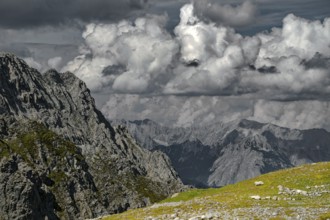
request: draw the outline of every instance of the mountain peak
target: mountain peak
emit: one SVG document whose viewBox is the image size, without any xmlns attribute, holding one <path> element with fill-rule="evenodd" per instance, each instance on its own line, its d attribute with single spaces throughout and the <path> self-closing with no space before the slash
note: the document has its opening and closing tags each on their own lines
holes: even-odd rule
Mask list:
<svg viewBox="0 0 330 220">
<path fill-rule="evenodd" d="M 1 58 L 14 59 L 19 59 L 15 54 L 7 52 L 0 51 L 0 58 L 3 59 Z"/>
<path fill-rule="evenodd" d="M 15 78 L 21 76 L 19 75 L 27 74 L 27 72 L 23 70 L 30 69 L 32 68 L 29 68 L 25 61 L 19 58 L 13 54 L 0 52 L 0 69 L 1 67 L 0 77 L 6 77 L 7 79 L 15 77 Z"/>
<path fill-rule="evenodd" d="M 263 124 L 259 122 L 246 119 L 243 119 L 239 121 L 238 126 L 242 128 L 251 129 L 260 129 L 266 124 Z"/>
<path fill-rule="evenodd" d="M 82 219 L 95 217 L 103 212 L 112 213 L 120 212 L 133 207 L 142 207 L 183 189 L 183 185 L 176 172 L 172 167 L 167 156 L 160 152 L 151 152 L 141 148 L 125 129 L 114 129 L 97 108 L 86 84 L 70 72 L 60 73 L 52 69 L 43 74 L 28 66 L 24 61 L 12 54 L 2 53 L 0 57 L 0 144 L 12 150 L 5 153 L 0 149 L 0 167 L 11 165 L 12 152 L 18 152 L 22 154 L 20 159 L 14 161 L 17 168 L 8 176 L 8 169 L 0 169 L 0 196 L 5 197 L 4 195 L 20 194 L 22 189 L 29 189 L 32 193 L 18 197 L 8 202 L 8 208 L 0 204 L 0 213 L 4 213 L 11 219 L 17 218 L 17 213 L 22 212 L 20 218 L 33 219 L 42 219 L 31 215 L 31 213 L 43 216 L 50 214 L 31 206 L 30 201 L 42 198 L 43 191 L 39 189 L 47 188 L 47 193 L 59 203 L 61 213 L 57 213 L 58 207 L 52 214 L 65 219 Z M 60 158 L 58 169 L 54 175 L 52 163 L 48 163 L 52 157 L 46 148 L 53 149 L 61 156 L 69 154 L 68 150 L 80 151 L 75 160 Z M 45 127 L 45 134 L 39 134 L 40 130 L 32 131 L 29 126 L 25 134 L 18 134 L 18 128 L 27 126 L 32 121 Z M 83 162 L 88 185 L 80 181 L 79 175 L 75 175 L 77 166 Z M 51 139 L 56 136 L 60 136 L 58 140 L 68 141 L 68 145 L 76 147 L 66 148 Z M 5 179 L 10 182 L 17 181 L 22 183 L 21 188 L 14 188 L 15 184 L 8 184 L 14 187 L 7 187 L 7 183 L 1 182 Z M 32 184 L 28 178 L 32 173 L 36 176 L 40 176 L 38 184 Z M 47 185 L 53 182 L 59 183 L 56 191 Z M 25 147 L 17 147 L 16 140 L 21 140 Z M 80 190 L 91 187 L 91 191 Z M 37 156 L 32 158 L 34 152 L 38 152 Z M 59 150 L 55 149 L 55 144 L 59 145 Z M 40 160 L 46 161 L 42 167 Z M 53 211 L 52 204 L 48 204 Z M 32 187 L 39 188 L 33 191 Z M 16 203 L 21 205 L 16 208 Z M 30 141 L 37 137 L 36 141 Z M 15 206 L 15 210 L 10 209 Z"/>
</svg>

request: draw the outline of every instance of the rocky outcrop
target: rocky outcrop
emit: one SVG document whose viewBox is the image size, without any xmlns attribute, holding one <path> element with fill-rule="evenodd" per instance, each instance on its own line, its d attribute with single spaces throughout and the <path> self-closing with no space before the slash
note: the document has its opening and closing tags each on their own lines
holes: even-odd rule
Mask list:
<svg viewBox="0 0 330 220">
<path fill-rule="evenodd" d="M 182 183 L 166 155 L 158 151 L 152 152 L 141 148 L 122 126 L 112 127 L 95 106 L 94 100 L 85 84 L 71 73 L 59 73 L 54 70 L 41 74 L 34 69 L 28 67 L 26 63 L 13 55 L 9 54 L 0 54 L 0 133 L 1 155 L 0 190 L 3 195 L 0 206 L 0 216 L 6 219 L 59 219 L 76 219 L 91 218 L 107 213 L 116 213 L 132 208 L 141 207 L 163 198 L 183 188 Z"/>
<path fill-rule="evenodd" d="M 16 122 L 8 127 L 10 133 L 15 134 L 0 143 L 1 150 L 0 173 L 0 194 L 1 198 L 0 205 L 0 216 L 4 219 L 44 219 L 46 216 L 49 219 L 73 219 L 77 216 L 92 216 L 98 203 L 97 189 L 95 185 L 94 178 L 89 171 L 88 166 L 83 155 L 81 154 L 81 150 L 72 143 L 63 139 L 49 130 L 44 126 L 35 122 L 21 123 L 23 122 Z"/>
<path fill-rule="evenodd" d="M 200 187 L 218 187 L 254 177 L 264 173 L 308 163 L 330 160 L 330 133 L 323 129 L 298 130 L 279 127 L 271 124 L 264 124 L 248 120 L 241 120 L 228 123 L 219 123 L 201 127 L 175 128 L 164 127 L 150 120 L 145 120 L 141 121 L 117 121 L 113 123 L 124 124 L 143 147 L 153 150 L 161 150 L 169 156 L 175 168 L 178 172 L 185 184 L 190 184 Z"/>
</svg>

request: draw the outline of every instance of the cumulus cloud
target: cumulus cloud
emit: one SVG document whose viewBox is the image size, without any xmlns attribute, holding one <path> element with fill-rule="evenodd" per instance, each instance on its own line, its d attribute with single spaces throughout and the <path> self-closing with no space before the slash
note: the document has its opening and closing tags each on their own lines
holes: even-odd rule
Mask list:
<svg viewBox="0 0 330 220">
<path fill-rule="evenodd" d="M 185 62 L 196 59 L 200 61 L 205 61 L 214 56 L 222 56 L 226 48 L 229 43 L 228 40 L 232 41 L 239 40 L 240 36 L 235 34 L 234 30 L 229 28 L 223 27 L 218 27 L 213 23 L 207 24 L 199 20 L 199 18 L 195 15 L 194 11 L 194 7 L 191 3 L 182 7 L 181 10 L 180 23 L 175 29 L 175 33 L 180 42 L 182 47 L 181 50 L 182 57 Z"/>
<path fill-rule="evenodd" d="M 47 61 L 49 67 L 55 69 L 59 69 L 61 65 L 62 61 L 62 57 L 54 57 L 50 59 L 49 58 L 48 63 Z"/>
<path fill-rule="evenodd" d="M 151 16 L 137 19 L 135 22 L 123 21 L 116 24 L 89 24 L 83 34 L 85 42 L 81 49 L 81 55 L 67 65 L 65 69 L 74 72 L 87 83 L 92 90 L 99 90 L 105 87 L 110 87 L 114 92 L 129 93 L 148 93 L 180 95 L 238 95 L 248 93 L 254 93 L 266 99 L 299 99 L 299 94 L 317 95 L 321 94 L 325 95 L 330 93 L 330 78 L 329 69 L 318 66 L 307 65 L 311 59 L 315 64 L 318 54 L 324 59 L 330 57 L 330 19 L 319 21 L 311 21 L 289 14 L 283 21 L 283 28 L 275 28 L 269 33 L 261 33 L 251 37 L 244 37 L 236 33 L 234 29 L 224 26 L 219 26 L 211 22 L 206 23 L 197 16 L 193 4 L 187 4 L 181 8 L 180 22 L 174 31 L 173 37 L 164 28 L 166 20 L 164 16 Z M 111 70 L 114 74 L 103 74 Z"/>
<path fill-rule="evenodd" d="M 241 4 L 235 5 L 225 4 L 221 4 L 217 2 L 210 0 L 202 0 L 204 1 L 195 0 L 194 3 L 196 13 L 200 18 L 212 21 L 218 23 L 226 25 L 239 27 L 240 26 L 244 26 L 253 23 L 256 19 L 257 11 L 257 6 L 250 1 L 246 1 Z"/>
<path fill-rule="evenodd" d="M 165 31 L 164 26 L 167 18 L 163 16 L 151 16 L 144 18 L 138 18 L 132 23 L 128 21 L 123 21 L 116 24 L 89 24 L 83 34 L 85 40 L 85 44 L 81 49 L 81 55 L 69 63 L 64 69 L 69 70 L 77 74 L 77 76 L 84 80 L 92 90 L 98 90 L 110 85 L 112 89 L 118 92 L 129 93 L 143 93 L 152 91 L 161 86 L 162 80 L 167 77 L 166 73 L 168 68 L 172 64 L 174 57 L 178 52 L 179 47 L 174 39 Z M 103 74 L 109 69 L 117 71 L 112 74 Z M 123 68 L 110 68 L 119 66 Z"/>
<path fill-rule="evenodd" d="M 282 29 L 275 29 L 269 34 L 259 34 L 258 36 L 262 41 L 262 47 L 260 53 L 259 60 L 257 61 L 257 65 L 265 65 L 266 60 L 273 61 L 281 57 L 297 56 L 302 59 L 311 59 L 317 52 L 326 56 L 329 57 L 330 53 L 329 49 L 330 45 L 329 39 L 330 35 L 330 18 L 327 18 L 322 22 L 318 20 L 312 21 L 298 17 L 292 14 L 288 14 L 284 19 Z"/>
<path fill-rule="evenodd" d="M 57 70 L 61 67 L 62 63 L 62 57 L 55 57 L 48 59 L 47 63 L 41 63 L 38 61 L 33 57 L 23 57 L 23 59 L 29 66 L 38 70 L 38 71 L 42 73 L 45 72 L 50 69 L 57 69 Z"/>
<path fill-rule="evenodd" d="M 253 37 L 243 37 L 227 27 L 219 27 L 212 23 L 206 24 L 195 15 L 193 5 L 186 5 L 181 10 L 181 23 L 174 29 L 181 46 L 181 58 L 185 63 L 195 60 L 199 60 L 199 66 L 195 68 L 178 68 L 175 75 L 166 86 L 164 92 L 171 94 L 186 94 L 235 95 L 245 93 L 259 93 L 269 99 L 292 99 L 292 97 L 304 99 L 306 94 L 312 94 L 316 95 L 329 93 L 330 79 L 329 69 L 318 66 L 304 65 L 305 62 L 316 58 L 316 54 L 326 57 L 330 57 L 329 53 L 330 37 L 330 19 L 325 19 L 323 23 L 319 21 L 310 21 L 289 14 L 284 20 L 282 29 L 275 29 L 270 33 L 264 33 L 258 34 Z"/>
<path fill-rule="evenodd" d="M 31 57 L 27 57 L 23 58 L 23 59 L 29 66 L 38 70 L 41 70 L 43 68 L 42 65 Z"/>
<path fill-rule="evenodd" d="M 242 85 L 257 89 L 264 94 L 265 98 L 272 99 L 305 99 L 306 97 L 311 98 L 313 97 L 317 99 L 321 95 L 329 94 L 330 90 L 329 77 L 329 70 L 316 67 L 309 69 L 302 65 L 301 64 L 302 60 L 298 57 L 293 56 L 289 57 L 283 58 L 276 62 L 276 68 L 278 72 L 265 74 L 253 72 L 247 73 L 242 79 Z"/>
<path fill-rule="evenodd" d="M 329 94 L 330 90 L 330 80 L 329 69 L 321 65 L 308 65 L 308 63 L 326 62 L 325 60 L 330 57 L 330 18 L 325 19 L 323 23 L 319 21 L 311 21 L 294 16 L 291 14 L 284 19 L 282 29 L 275 29 L 269 34 L 262 34 L 256 35 L 261 39 L 262 43 L 260 49 L 259 54 L 254 64 L 256 68 L 273 67 L 278 71 L 274 74 L 261 74 L 257 72 L 246 73 L 242 81 L 242 86 L 248 86 L 255 87 L 263 91 L 271 92 L 271 95 L 286 94 L 295 96 L 300 95 L 303 100 L 305 94 L 313 94 L 317 96 L 321 94 Z"/>
<path fill-rule="evenodd" d="M 292 127 L 299 126 L 325 126 L 320 118 L 313 124 L 310 115 L 300 113 L 301 103 L 309 103 L 319 109 L 315 114 L 329 114 L 326 110 L 330 89 L 330 19 L 312 21 L 292 15 L 285 17 L 282 28 L 277 28 L 248 37 L 237 34 L 233 28 L 200 19 L 194 4 L 187 4 L 181 8 L 180 21 L 172 35 L 165 30 L 166 16 L 147 16 L 131 22 L 125 20 L 114 24 L 96 23 L 89 24 L 83 34 L 84 43 L 80 49 L 80 55 L 66 65 L 65 70 L 70 70 L 87 83 L 94 93 L 107 92 L 110 100 L 103 108 L 103 112 L 111 119 L 117 118 L 140 119 L 149 118 L 161 121 L 169 120 L 172 124 L 185 126 L 191 123 L 208 123 L 213 121 L 249 117 L 264 121 L 270 120 L 278 124 Z M 296 115 L 302 122 L 298 126 L 292 115 Z M 293 105 L 288 111 L 288 106 L 281 101 L 286 101 Z M 282 119 L 277 119 L 279 113 L 283 113 Z M 237 106 L 236 102 L 245 104 Z M 267 110 L 273 108 L 274 112 Z M 292 113 L 283 114 L 287 111 Z"/>
<path fill-rule="evenodd" d="M 239 69 L 255 60 L 259 49 L 260 40 L 255 37 L 251 37 L 244 38 L 240 35 L 235 33 L 233 29 L 226 27 L 218 27 L 213 23 L 207 24 L 199 20 L 194 13 L 194 8 L 192 4 L 182 7 L 181 12 L 181 23 L 175 28 L 175 33 L 181 46 L 181 59 L 183 63 L 188 63 L 196 60 L 201 64 L 196 68 L 178 68 L 175 75 L 165 87 L 164 92 L 171 94 L 184 94 L 188 93 L 207 94 L 222 94 L 235 93 L 238 81 L 240 77 L 240 73 Z"/>
</svg>

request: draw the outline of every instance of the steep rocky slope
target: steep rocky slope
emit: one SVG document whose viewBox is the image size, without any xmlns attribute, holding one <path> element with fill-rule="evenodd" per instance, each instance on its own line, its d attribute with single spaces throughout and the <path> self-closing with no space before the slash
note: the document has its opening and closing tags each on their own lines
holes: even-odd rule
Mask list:
<svg viewBox="0 0 330 220">
<path fill-rule="evenodd" d="M 264 173 L 276 170 L 300 165 L 302 164 L 330 160 L 330 133 L 322 129 L 300 130 L 284 128 L 269 124 L 264 124 L 248 120 L 241 120 L 223 124 L 220 123 L 202 127 L 174 128 L 170 128 L 162 126 L 150 120 L 145 120 L 141 121 L 116 121 L 115 123 L 124 124 L 141 145 L 148 149 L 163 151 L 169 156 L 182 179 L 185 184 L 192 184 L 199 187 L 215 187 L 222 186 L 254 177 Z"/>
<path fill-rule="evenodd" d="M 0 207 L 0 216 L 5 219 L 42 219 L 46 217 L 53 219 L 61 218 L 66 219 L 90 218 L 106 213 L 114 213 L 123 211 L 129 208 L 141 207 L 163 198 L 182 189 L 183 185 L 177 174 L 173 169 L 167 156 L 158 151 L 152 152 L 141 148 L 122 126 L 112 127 L 99 111 L 95 107 L 94 101 L 85 84 L 71 73 L 59 73 L 54 70 L 41 74 L 34 69 L 28 67 L 25 62 L 10 54 L 0 54 L 0 137 L 1 149 L 0 168 L 0 190 L 4 199 Z"/>
</svg>

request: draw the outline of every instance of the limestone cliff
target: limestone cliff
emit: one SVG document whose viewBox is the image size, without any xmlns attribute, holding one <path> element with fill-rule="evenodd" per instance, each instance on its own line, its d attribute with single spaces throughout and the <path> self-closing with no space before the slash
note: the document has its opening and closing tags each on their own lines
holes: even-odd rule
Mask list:
<svg viewBox="0 0 330 220">
<path fill-rule="evenodd" d="M 2 199 L 0 203 L 0 216 L 5 219 L 44 219 L 47 215 L 48 219 L 76 219 L 90 218 L 106 213 L 114 213 L 123 211 L 129 208 L 141 207 L 156 201 L 182 189 L 183 185 L 177 174 L 172 167 L 167 156 L 160 152 L 152 152 L 141 148 L 122 126 L 113 127 L 96 108 L 94 100 L 85 84 L 71 73 L 61 73 L 51 70 L 43 74 L 31 68 L 23 61 L 13 55 L 2 53 L 0 57 L 0 142 L 1 149 L 0 160 L 0 190 Z"/>
</svg>

